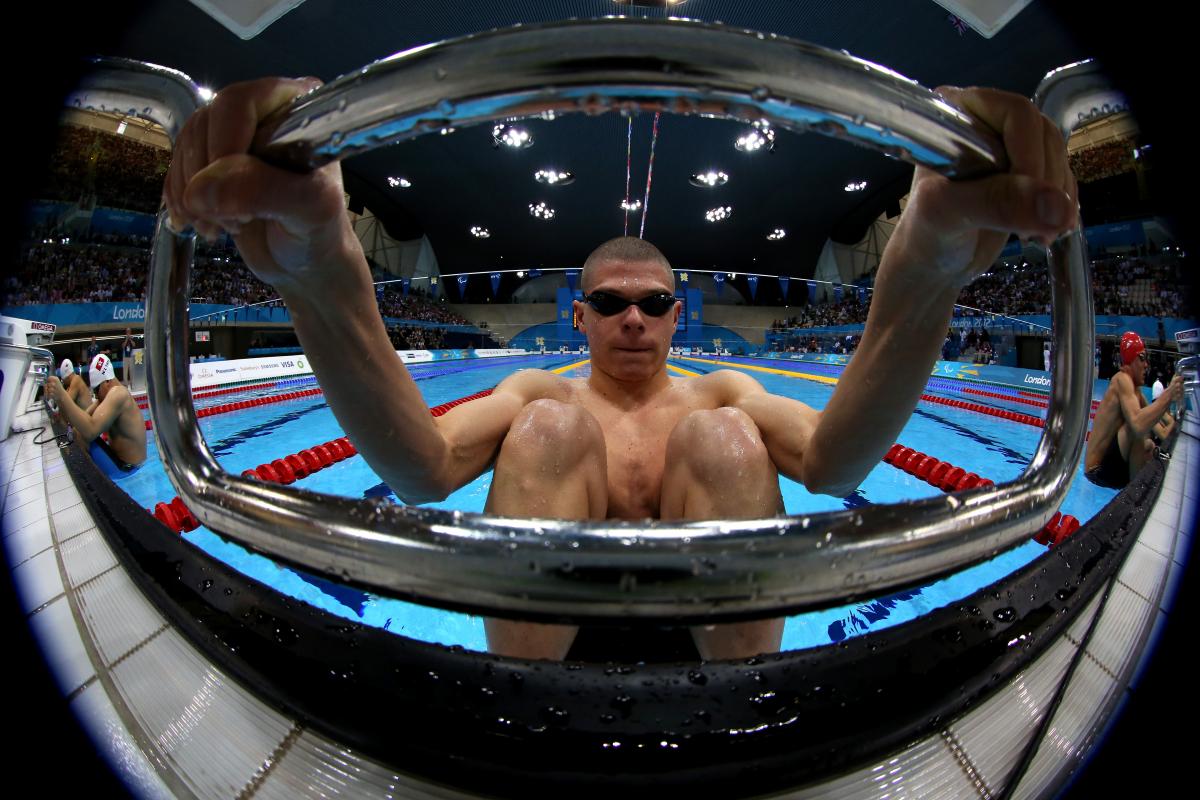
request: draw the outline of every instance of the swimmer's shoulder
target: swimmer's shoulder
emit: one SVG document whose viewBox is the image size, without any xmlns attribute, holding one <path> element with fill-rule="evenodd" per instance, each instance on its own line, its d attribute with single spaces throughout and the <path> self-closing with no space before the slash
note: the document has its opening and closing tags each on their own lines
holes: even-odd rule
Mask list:
<svg viewBox="0 0 1200 800">
<path fill-rule="evenodd" d="M 737 370 L 729 369 L 720 369 L 694 379 L 690 383 L 694 390 L 712 396 L 717 405 L 729 405 L 748 394 L 756 394 L 765 391 L 761 383 L 753 377 Z"/>
<path fill-rule="evenodd" d="M 576 392 L 573 382 L 561 376 L 545 370 L 533 368 L 519 370 L 508 376 L 497 385 L 495 391 L 518 395 L 526 402 L 542 399 L 552 399 L 566 402 L 573 398 Z"/>
</svg>

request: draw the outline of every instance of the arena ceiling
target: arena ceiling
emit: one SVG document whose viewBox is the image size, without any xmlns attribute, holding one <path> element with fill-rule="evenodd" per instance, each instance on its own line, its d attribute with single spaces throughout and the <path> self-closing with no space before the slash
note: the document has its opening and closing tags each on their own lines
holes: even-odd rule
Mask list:
<svg viewBox="0 0 1200 800">
<path fill-rule="evenodd" d="M 923 84 L 989 85 L 1029 95 L 1049 69 L 1093 55 L 1044 3 L 1032 3 L 991 39 L 956 25 L 945 9 L 930 0 L 800 3 L 739 0 L 691 0 L 668 11 L 615 5 L 611 0 L 491 0 L 450 3 L 308 0 L 245 42 L 187 0 L 148 2 L 125 18 L 120 32 L 92 45 L 96 54 L 122 56 L 175 67 L 210 88 L 266 75 L 315 75 L 327 81 L 400 50 L 461 35 L 522 23 L 623 14 L 642 17 L 683 16 L 799 38 L 886 65 Z M 371 209 L 397 239 L 428 236 L 443 272 L 577 265 L 596 244 L 623 232 L 626 171 L 626 120 L 616 115 L 574 116 L 528 124 L 536 145 L 520 151 L 494 147 L 489 126 L 429 136 L 345 162 L 352 200 Z M 896 207 L 911 178 L 911 167 L 850 145 L 815 135 L 780 134 L 773 152 L 739 153 L 732 145 L 747 125 L 664 114 L 657 141 L 645 236 L 662 248 L 677 267 L 809 276 L 826 237 L 854 243 L 881 212 Z M 644 195 L 651 138 L 651 115 L 639 115 L 633 122 L 630 193 L 639 200 Z M 576 178 L 570 186 L 547 188 L 533 181 L 536 169 L 570 170 Z M 687 178 L 710 168 L 729 173 L 728 185 L 712 190 L 695 188 Z M 704 221 L 704 211 L 717 206 L 733 207 L 732 218 L 716 225 Z M 543 201 L 557 210 L 550 223 L 531 217 L 528 206 Z M 469 235 L 471 225 L 487 227 L 493 235 L 484 241 Z M 386 178 L 402 176 L 412 183 L 411 188 L 392 188 Z M 788 231 L 783 241 L 769 241 L 766 235 L 777 227 Z M 845 192 L 846 183 L 867 181 L 864 191 Z M 629 226 L 636 233 L 641 216 L 633 214 Z"/>
</svg>

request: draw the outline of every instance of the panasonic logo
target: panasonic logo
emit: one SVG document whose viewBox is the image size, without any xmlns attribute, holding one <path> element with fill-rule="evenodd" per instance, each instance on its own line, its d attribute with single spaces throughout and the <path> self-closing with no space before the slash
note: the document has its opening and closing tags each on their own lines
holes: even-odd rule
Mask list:
<svg viewBox="0 0 1200 800">
<path fill-rule="evenodd" d="M 144 307 L 125 308 L 117 307 L 113 309 L 113 315 L 112 319 L 117 320 L 133 319 L 142 320 L 145 318 L 145 311 Z"/>
<path fill-rule="evenodd" d="M 1048 387 L 1051 383 L 1050 379 L 1041 377 L 1037 377 L 1030 375 L 1026 375 L 1024 379 L 1025 383 L 1042 385 Z"/>
</svg>

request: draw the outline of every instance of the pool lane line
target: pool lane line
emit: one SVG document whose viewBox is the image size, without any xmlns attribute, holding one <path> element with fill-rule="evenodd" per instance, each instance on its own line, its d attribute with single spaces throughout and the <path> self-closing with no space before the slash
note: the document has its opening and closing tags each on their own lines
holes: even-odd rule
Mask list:
<svg viewBox="0 0 1200 800">
<path fill-rule="evenodd" d="M 237 410 L 323 394 L 323 390 L 317 386 L 316 388 L 266 397 L 262 396 L 245 400 L 211 406 L 196 411 L 197 418 L 232 412 Z M 214 392 L 211 394 L 223 394 L 261 388 L 276 388 L 294 379 L 287 380 Z M 590 359 L 552 371 L 558 373 L 590 363 Z M 153 430 L 152 420 L 148 419 L 144 421 L 146 431 Z M 455 374 L 464 370 L 458 369 L 443 374 Z M 477 369 L 496 365 L 479 365 Z M 197 397 L 210 395 L 194 395 L 193 400 Z"/>
<path fill-rule="evenodd" d="M 335 439 L 264 463 L 253 469 L 244 470 L 241 474 L 244 478 L 287 485 L 336 463 L 357 455 L 358 451 L 346 436 Z M 178 495 L 170 501 L 159 503 L 146 511 L 176 533 L 189 532 L 200 526 L 199 521 Z M 491 388 L 429 408 L 431 416 L 440 417 L 456 406 L 490 395 L 494 389 Z"/>
<path fill-rule="evenodd" d="M 996 485 L 993 481 L 923 453 L 896 443 L 889 450 L 882 461 L 947 493 Z M 1033 540 L 1050 548 L 1056 546 L 1081 526 L 1078 518 L 1056 511 L 1051 519 L 1032 536 Z"/>
<path fill-rule="evenodd" d="M 258 379 L 250 379 L 222 384 L 213 384 L 207 387 L 202 387 L 191 395 L 193 400 L 213 396 L 265 388 L 277 388 L 291 381 L 316 380 L 316 375 L 311 372 L 287 378 L 281 377 L 268 382 L 254 382 Z M 535 357 L 543 358 L 537 354 L 504 356 L 485 359 L 492 363 L 478 365 L 479 368 L 508 364 L 515 360 L 528 359 Z M 484 359 L 455 359 L 451 360 L 423 362 L 405 362 L 406 368 L 431 367 L 452 363 L 480 361 Z M 148 395 L 140 391 L 132 394 L 139 409 L 145 410 L 148 406 Z M 212 387 L 222 387 L 216 390 Z"/>
<path fill-rule="evenodd" d="M 565 373 L 590 364 L 592 359 L 588 358 L 578 362 L 561 367 L 549 370 L 552 374 L 560 375 Z"/>
<path fill-rule="evenodd" d="M 691 357 L 681 356 L 676 357 L 681 360 L 749 370 L 800 378 L 833 385 L 838 384 L 838 379 L 832 377 L 799 372 L 755 365 L 744 364 L 736 362 L 729 362 Z"/>
<path fill-rule="evenodd" d="M 1044 427 L 1044 420 L 1032 416 L 980 404 L 940 397 L 923 392 L 920 399 L 924 401 L 949 405 L 971 411 L 1037 427 Z M 772 368 L 688 357 L 680 357 L 684 360 L 700 362 L 770 373 L 827 383 L 837 385 L 839 379 Z"/>
</svg>

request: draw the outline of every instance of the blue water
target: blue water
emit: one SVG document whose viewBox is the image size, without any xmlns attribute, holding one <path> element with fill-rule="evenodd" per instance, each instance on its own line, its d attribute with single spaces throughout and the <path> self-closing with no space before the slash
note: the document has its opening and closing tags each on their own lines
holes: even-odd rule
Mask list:
<svg viewBox="0 0 1200 800">
<path fill-rule="evenodd" d="M 380 597 L 283 567 L 201 527 L 184 538 L 245 574 L 295 598 L 345 618 L 426 641 L 486 650 L 481 618 Z M 810 648 L 899 624 L 957 600 L 1000 579 L 1047 551 L 1032 541 L 945 579 L 879 598 L 788 618 L 782 648 L 788 650 Z M 999 483 L 1016 479 L 1030 460 L 1041 433 L 1040 428 L 945 405 L 922 401 L 896 441 Z M 217 415 L 199 420 L 205 439 L 223 467 L 234 474 L 344 435 L 321 394 Z M 410 365 L 410 371 L 430 407 L 492 387 L 520 368 L 554 369 L 582 363 L 581 356 L 548 355 Z M 881 461 L 852 495 L 845 498 L 812 495 L 788 478 L 779 479 L 786 512 L 795 515 L 942 495 L 940 490 Z M 822 409 L 833 393 L 833 385 L 808 379 L 801 375 L 836 377 L 841 368 L 790 361 L 672 358 L 668 365 L 694 374 L 732 367 L 748 373 L 771 391 Z M 351 497 L 396 498 L 359 455 L 295 482 L 300 488 Z M 968 388 L 1015 396 L 1015 390 L 933 378 L 926 392 L 1042 417 L 1042 408 L 963 392 Z M 160 464 L 151 463 L 119 485 L 147 509 L 176 496 Z M 1117 493 L 1086 482 L 1080 470 L 1060 511 L 1086 521 Z M 432 508 L 481 512 L 492 481 L 489 471 Z M 198 408 L 313 387 L 313 378 L 280 381 L 275 389 L 259 388 L 195 401 Z M 570 378 L 587 376 L 586 364 L 566 373 Z M 157 448 L 150 447 L 150 460 L 157 462 Z M 754 367 L 765 367 L 789 374 L 766 372 Z"/>
</svg>

